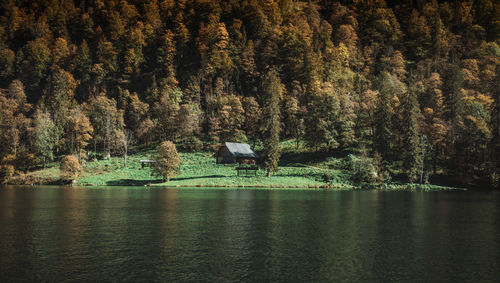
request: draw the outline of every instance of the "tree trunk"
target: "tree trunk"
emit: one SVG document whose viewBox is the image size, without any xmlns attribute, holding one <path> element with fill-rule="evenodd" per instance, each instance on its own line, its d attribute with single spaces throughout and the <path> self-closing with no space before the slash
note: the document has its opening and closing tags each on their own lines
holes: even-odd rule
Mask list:
<svg viewBox="0 0 500 283">
<path fill-rule="evenodd" d="M 437 162 L 438 150 L 436 145 L 436 148 L 434 150 L 433 165 L 433 174 L 436 175 L 437 171 Z"/>
<path fill-rule="evenodd" d="M 267 170 L 267 177 L 271 177 L 271 172 L 269 168 Z"/>
</svg>

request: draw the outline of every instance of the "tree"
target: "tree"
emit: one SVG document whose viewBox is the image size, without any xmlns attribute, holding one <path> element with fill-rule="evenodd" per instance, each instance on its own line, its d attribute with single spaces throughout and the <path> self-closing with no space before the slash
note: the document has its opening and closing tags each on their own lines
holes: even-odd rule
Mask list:
<svg viewBox="0 0 500 283">
<path fill-rule="evenodd" d="M 40 82 L 45 78 L 47 69 L 49 64 L 50 60 L 51 53 L 49 48 L 45 39 L 41 38 L 36 39 L 28 42 L 22 49 L 22 53 L 18 53 L 19 57 L 17 60 L 18 64 L 19 73 L 21 74 L 21 78 L 26 84 L 28 89 L 32 90 L 40 87 Z"/>
<path fill-rule="evenodd" d="M 62 139 L 62 143 L 66 144 L 68 151 L 73 154 L 77 154 L 79 160 L 82 156 L 82 150 L 87 146 L 90 139 L 92 139 L 92 134 L 94 130 L 88 118 L 79 108 L 75 108 L 70 111 L 67 120 L 66 128 L 64 138 Z"/>
<path fill-rule="evenodd" d="M 124 167 L 126 167 L 127 166 L 127 162 L 129 147 L 135 143 L 134 135 L 133 132 L 127 129 L 123 130 L 124 131 L 115 129 L 112 134 L 111 139 L 111 143 L 116 153 L 119 153 L 123 155 Z"/>
<path fill-rule="evenodd" d="M 74 105 L 74 92 L 77 86 L 77 82 L 74 78 L 71 73 L 62 69 L 54 70 L 50 78 L 50 82 L 47 89 L 45 91 L 45 98 L 46 104 L 52 116 L 52 118 L 57 128 L 58 134 L 60 136 L 64 129 L 69 110 Z"/>
<path fill-rule="evenodd" d="M 306 122 L 307 126 L 305 130 L 305 139 L 309 145 L 317 150 L 321 148 L 328 149 L 336 149 L 339 145 L 339 127 L 338 123 L 341 122 L 340 115 L 340 103 L 338 94 L 330 83 L 317 81 L 310 86 L 310 101 L 307 106 L 308 113 L 306 117 Z"/>
<path fill-rule="evenodd" d="M 339 99 L 340 101 L 340 109 L 338 121 L 339 143 L 341 148 L 346 148 L 352 145 L 356 142 L 355 132 L 354 131 L 356 115 L 354 112 L 354 106 L 351 98 L 350 97 L 350 93 L 345 94 L 341 94 Z"/>
<path fill-rule="evenodd" d="M 220 135 L 223 141 L 244 141 L 247 139 L 243 134 L 242 127 L 244 123 L 245 119 L 245 112 L 242 105 L 240 98 L 236 96 L 231 96 L 227 98 L 227 101 L 224 97 L 220 103 L 222 105 L 222 109 L 219 111 L 218 116 L 221 121 L 221 131 Z"/>
<path fill-rule="evenodd" d="M 5 48 L 0 50 L 0 78 L 5 79 L 9 78 L 14 72 L 15 53 L 11 50 L 7 48 Z"/>
<path fill-rule="evenodd" d="M 149 109 L 149 105 L 141 101 L 136 93 L 134 93 L 127 95 L 127 104 L 124 117 L 125 119 L 125 124 L 131 129 L 138 129 L 140 124 L 147 116 Z"/>
<path fill-rule="evenodd" d="M 154 175 L 162 177 L 164 180 L 168 181 L 170 177 L 175 176 L 181 172 L 179 167 L 182 161 L 178 154 L 175 144 L 169 141 L 163 141 L 157 148 L 157 153 L 151 158 L 156 161 L 156 162 L 152 169 Z"/>
<path fill-rule="evenodd" d="M 296 140 L 296 146 L 298 149 L 301 138 L 304 134 L 305 127 L 304 122 L 303 114 L 304 110 L 300 107 L 299 102 L 295 97 L 291 96 L 286 96 L 284 104 L 284 119 L 285 131 Z"/>
<path fill-rule="evenodd" d="M 375 126 L 374 149 L 381 154 L 383 159 L 387 162 L 391 154 L 391 150 L 394 144 L 393 119 L 394 113 L 394 109 L 392 105 L 392 100 L 394 96 L 395 83 L 393 77 L 388 73 L 383 73 L 381 80 L 380 93 L 378 97 L 375 115 Z"/>
<path fill-rule="evenodd" d="M 278 169 L 278 164 L 281 154 L 279 134 L 280 134 L 280 111 L 279 106 L 282 89 L 281 83 L 276 70 L 269 70 L 264 78 L 263 85 L 263 92 L 266 98 L 266 103 L 263 111 L 264 145 L 264 163 L 267 170 L 267 176 L 270 177 L 272 172 L 276 172 Z"/>
<path fill-rule="evenodd" d="M 409 182 L 413 183 L 418 181 L 422 184 L 424 171 L 424 157 L 423 159 L 424 150 L 422 143 L 422 138 L 420 135 L 418 126 L 420 118 L 420 111 L 415 91 L 411 89 L 403 103 L 404 117 L 403 121 L 404 141 L 403 164 L 404 170 Z"/>
<path fill-rule="evenodd" d="M 430 77 L 424 80 L 422 84 L 424 87 L 423 99 L 422 99 L 424 107 L 422 112 L 424 117 L 422 128 L 422 132 L 426 137 L 432 149 L 432 164 L 434 175 L 437 171 L 437 163 L 443 150 L 447 144 L 447 136 L 449 128 L 443 117 L 444 107 L 444 98 L 441 90 L 442 82 L 439 73 L 431 73 Z"/>
<path fill-rule="evenodd" d="M 200 118 L 201 112 L 196 104 L 191 103 L 189 104 L 181 104 L 176 118 L 176 122 L 179 127 L 179 137 L 183 144 L 185 148 L 194 149 L 199 149 L 201 142 L 197 137 L 200 131 Z"/>
<path fill-rule="evenodd" d="M 181 99 L 176 96 L 179 91 L 181 97 L 182 93 L 179 88 L 171 89 L 173 88 L 162 89 L 162 95 L 159 101 L 155 103 L 153 107 L 157 123 L 156 126 L 156 136 L 160 139 L 168 139 L 176 141 L 178 137 L 179 129 L 178 125 L 176 123 L 176 118 L 178 114 L 180 108 L 179 103 Z"/>
<path fill-rule="evenodd" d="M 0 92 L 0 155 L 12 152 L 14 156 L 17 156 L 18 150 L 26 139 L 27 132 L 32 120 L 27 117 L 28 112 L 31 111 L 31 105 L 27 103 L 23 84 L 20 80 L 15 80 L 10 83 L 6 95 Z"/>
<path fill-rule="evenodd" d="M 57 142 L 57 130 L 55 124 L 51 118 L 50 113 L 38 109 L 35 114 L 33 121 L 33 142 L 34 151 L 38 157 L 42 159 L 42 163 L 44 168 L 47 160 L 52 160 L 54 156 L 53 154 L 56 142 Z"/>
<path fill-rule="evenodd" d="M 359 113 L 357 114 L 359 122 L 358 123 L 361 129 L 360 136 L 367 139 L 374 140 L 376 129 L 376 122 L 375 118 L 376 114 L 376 106 L 379 96 L 379 92 L 368 89 L 362 92 L 360 96 L 358 105 Z"/>
<path fill-rule="evenodd" d="M 82 90 L 80 96 L 85 99 L 88 94 L 90 85 L 89 85 L 91 77 L 92 67 L 92 60 L 88 44 L 85 40 L 83 40 L 77 52 L 75 60 L 75 77 L 80 80 L 80 86 L 85 85 L 87 89 Z"/>
<path fill-rule="evenodd" d="M 139 140 L 139 141 L 143 142 L 147 145 L 153 140 L 154 134 L 154 130 L 155 126 L 154 122 L 151 119 L 147 118 L 141 122 L 135 132 L 135 134 Z"/>
<path fill-rule="evenodd" d="M 72 155 L 67 155 L 61 160 L 60 167 L 60 178 L 64 181 L 72 182 L 72 183 L 77 179 L 79 175 L 82 170 L 82 167 L 77 157 L 76 157 Z"/>
<path fill-rule="evenodd" d="M 123 112 L 116 109 L 116 100 L 107 98 L 104 93 L 103 93 L 95 97 L 92 97 L 87 106 L 86 104 L 86 111 L 95 130 L 94 143 L 95 150 L 97 144 L 101 143 L 103 147 L 103 151 L 108 158 L 111 152 L 111 138 L 114 130 L 122 130 L 124 125 L 123 118 Z"/>
<path fill-rule="evenodd" d="M 260 132 L 262 115 L 262 110 L 254 97 L 245 97 L 243 100 L 243 106 L 245 110 L 245 119 L 244 128 L 247 136 L 249 136 L 253 143 L 254 148 Z"/>
</svg>

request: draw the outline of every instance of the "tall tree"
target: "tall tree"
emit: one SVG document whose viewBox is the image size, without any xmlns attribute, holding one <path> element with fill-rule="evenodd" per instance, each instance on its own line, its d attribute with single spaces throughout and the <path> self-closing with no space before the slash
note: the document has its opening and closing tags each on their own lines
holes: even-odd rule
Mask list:
<svg viewBox="0 0 500 283">
<path fill-rule="evenodd" d="M 267 176 L 270 177 L 272 172 L 276 172 L 278 169 L 278 163 L 281 155 L 280 142 L 280 111 L 279 107 L 282 91 L 281 81 L 278 76 L 278 72 L 275 69 L 268 71 L 264 78 L 263 85 L 263 92 L 266 99 L 266 103 L 263 111 L 264 143 L 264 157 L 265 155 L 264 163 L 267 169 Z"/>
<path fill-rule="evenodd" d="M 377 101 L 375 116 L 375 124 L 374 147 L 375 151 L 379 152 L 385 160 L 388 160 L 391 153 L 392 146 L 394 143 L 393 139 L 394 135 L 393 130 L 393 119 L 394 111 L 392 105 L 393 94 L 391 90 L 393 86 L 393 81 L 389 73 L 385 73 L 383 76 L 381 89 Z"/>
<path fill-rule="evenodd" d="M 66 144 L 68 151 L 72 154 L 76 154 L 80 160 L 83 155 L 83 150 L 88 144 L 92 137 L 93 128 L 89 120 L 82 110 L 76 108 L 69 111 L 64 138 L 62 140 L 63 143 Z"/>
<path fill-rule="evenodd" d="M 96 151 L 96 144 L 102 144 L 103 152 L 108 159 L 111 153 L 112 139 L 112 134 L 114 130 L 122 130 L 124 125 L 123 118 L 123 112 L 117 109 L 115 100 L 107 98 L 103 93 L 97 96 L 92 98 L 86 106 L 86 111 L 91 122 L 95 130 L 94 141 L 94 148 Z"/>
<path fill-rule="evenodd" d="M 32 144 L 33 142 L 34 151 L 41 160 L 44 168 L 47 160 L 52 160 L 55 146 L 58 137 L 56 127 L 49 113 L 38 109 L 37 110 L 34 116 L 33 123 Z"/>
<path fill-rule="evenodd" d="M 243 106 L 245 110 L 245 121 L 244 126 L 246 134 L 249 137 L 253 144 L 254 148 L 259 136 L 261 125 L 262 114 L 262 110 L 260 106 L 254 97 L 245 97 L 243 100 Z"/>
<path fill-rule="evenodd" d="M 404 112 L 403 116 L 403 129 L 404 137 L 403 141 L 404 145 L 403 160 L 403 166 L 409 182 L 413 183 L 417 181 L 421 183 L 423 182 L 424 166 L 424 149 L 422 145 L 422 137 L 419 130 L 420 110 L 416 95 L 416 91 L 411 87 L 403 102 L 403 108 Z"/>
</svg>

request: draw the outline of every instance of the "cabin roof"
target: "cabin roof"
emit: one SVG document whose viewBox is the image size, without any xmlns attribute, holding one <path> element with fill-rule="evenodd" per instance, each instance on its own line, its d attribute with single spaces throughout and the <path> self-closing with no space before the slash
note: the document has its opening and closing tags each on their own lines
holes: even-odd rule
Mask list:
<svg viewBox="0 0 500 283">
<path fill-rule="evenodd" d="M 239 143 L 225 142 L 224 146 L 226 146 L 229 151 L 233 156 L 237 157 L 258 158 L 260 157 L 251 149 L 250 145 L 249 145 L 245 143 Z"/>
</svg>

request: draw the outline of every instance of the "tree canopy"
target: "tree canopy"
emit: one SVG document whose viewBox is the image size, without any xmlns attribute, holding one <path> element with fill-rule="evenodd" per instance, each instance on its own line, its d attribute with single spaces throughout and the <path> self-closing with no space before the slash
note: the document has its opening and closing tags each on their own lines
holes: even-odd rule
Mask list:
<svg viewBox="0 0 500 283">
<path fill-rule="evenodd" d="M 107 155 L 120 150 L 114 149 L 116 133 L 131 132 L 139 142 L 147 144 L 168 140 L 198 148 L 203 142 L 212 146 L 223 141 L 272 141 L 287 139 L 305 140 L 310 150 L 322 151 L 329 154 L 366 148 L 369 156 L 381 156 L 381 163 L 396 174 L 401 171 L 411 181 L 422 181 L 417 175 L 446 174 L 463 183 L 482 182 L 492 185 L 500 183 L 500 70 L 500 3 L 491 0 L 473 1 L 329 1 L 291 1 L 117 0 L 82 1 L 70 0 L 36 1 L 3 1 L 0 11 L 0 157 L 6 176 L 27 166 L 14 161 L 24 154 L 35 154 L 39 164 L 64 154 L 76 154 L 82 158 L 86 150 L 100 151 Z M 278 98 L 269 89 L 269 72 L 278 79 L 281 91 Z"/>
</svg>

